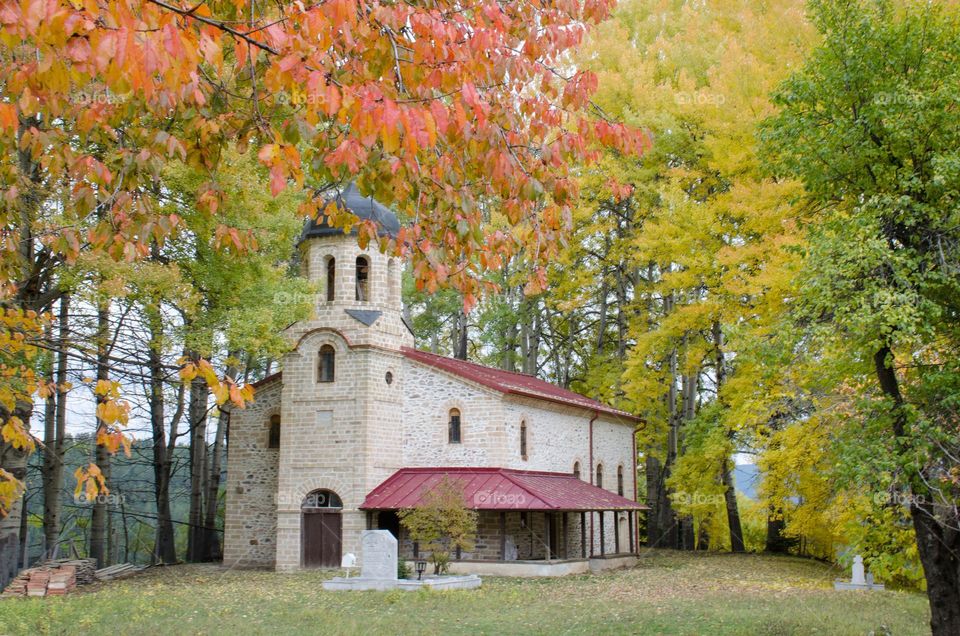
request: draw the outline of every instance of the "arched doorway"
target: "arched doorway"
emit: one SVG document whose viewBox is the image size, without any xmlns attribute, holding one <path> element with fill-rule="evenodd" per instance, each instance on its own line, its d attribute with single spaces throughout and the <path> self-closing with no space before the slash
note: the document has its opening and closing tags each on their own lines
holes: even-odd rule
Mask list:
<svg viewBox="0 0 960 636">
<path fill-rule="evenodd" d="M 339 567 L 341 560 L 342 530 L 342 520 L 341 516 L 342 502 L 338 495 L 331 491 L 322 489 L 313 491 L 305 497 L 301 505 L 301 543 L 302 563 L 304 568 Z"/>
</svg>

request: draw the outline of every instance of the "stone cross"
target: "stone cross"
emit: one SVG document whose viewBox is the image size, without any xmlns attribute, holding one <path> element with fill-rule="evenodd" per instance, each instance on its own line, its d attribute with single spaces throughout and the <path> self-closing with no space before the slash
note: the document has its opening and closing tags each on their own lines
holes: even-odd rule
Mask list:
<svg viewBox="0 0 960 636">
<path fill-rule="evenodd" d="M 862 555 L 856 555 L 853 562 L 851 583 L 855 585 L 866 585 L 865 573 Z"/>
<path fill-rule="evenodd" d="M 361 540 L 361 555 L 362 561 L 361 578 L 388 580 L 397 580 L 398 556 L 398 549 L 397 540 L 389 530 L 367 530 L 362 533 Z"/>
</svg>

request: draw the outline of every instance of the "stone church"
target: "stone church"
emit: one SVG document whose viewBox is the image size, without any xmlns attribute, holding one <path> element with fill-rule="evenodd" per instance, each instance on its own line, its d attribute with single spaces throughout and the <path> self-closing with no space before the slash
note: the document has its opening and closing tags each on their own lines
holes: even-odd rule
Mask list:
<svg viewBox="0 0 960 636">
<path fill-rule="evenodd" d="M 475 551 L 456 555 L 451 571 L 510 574 L 564 574 L 620 565 L 636 553 L 638 532 L 636 479 L 635 416 L 530 376 L 491 368 L 414 349 L 414 335 L 402 316 L 401 262 L 377 251 L 360 249 L 355 238 L 327 225 L 307 222 L 299 242 L 304 275 L 321 288 L 311 320 L 291 325 L 285 333 L 293 346 L 282 362 L 282 371 L 257 382 L 255 404 L 231 412 L 228 442 L 224 562 L 235 567 L 266 567 L 280 571 L 339 566 L 344 553 L 359 553 L 360 532 L 369 528 L 389 528 L 399 539 L 402 558 L 419 558 L 420 547 L 405 537 L 395 511 L 414 506 L 445 475 L 462 483 L 467 505 L 479 511 L 479 525 Z M 400 223 L 391 211 L 350 185 L 336 200 L 360 218 L 373 220 L 381 232 L 396 233 Z"/>
</svg>

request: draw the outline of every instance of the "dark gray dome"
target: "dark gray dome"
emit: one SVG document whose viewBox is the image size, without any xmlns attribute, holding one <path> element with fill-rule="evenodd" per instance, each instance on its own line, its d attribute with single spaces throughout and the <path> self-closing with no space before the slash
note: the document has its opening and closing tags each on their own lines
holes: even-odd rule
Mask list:
<svg viewBox="0 0 960 636">
<path fill-rule="evenodd" d="M 350 182 L 341 194 L 334 199 L 339 207 L 352 213 L 362 220 L 370 220 L 376 222 L 378 235 L 395 236 L 401 227 L 396 215 L 388 208 L 371 197 L 363 197 L 354 182 Z M 330 227 L 325 217 L 321 223 L 317 223 L 316 219 L 308 219 L 305 224 L 301 236 L 301 241 L 310 238 L 315 238 L 335 236 L 344 236 L 342 228 Z M 350 233 L 355 234 L 356 229 Z"/>
</svg>

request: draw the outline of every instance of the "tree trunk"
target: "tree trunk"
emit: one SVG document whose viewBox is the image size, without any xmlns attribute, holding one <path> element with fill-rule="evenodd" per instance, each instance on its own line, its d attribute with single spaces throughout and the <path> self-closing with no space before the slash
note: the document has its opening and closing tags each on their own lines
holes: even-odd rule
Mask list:
<svg viewBox="0 0 960 636">
<path fill-rule="evenodd" d="M 210 459 L 210 468 L 207 480 L 207 497 L 204 524 L 206 532 L 206 539 L 205 552 L 203 556 L 205 561 L 216 561 L 222 559 L 219 537 L 216 528 L 216 518 L 218 509 L 221 467 L 225 435 L 229 422 L 229 411 L 221 409 L 218 416 L 214 443 Z M 226 376 L 233 380 L 237 378 L 239 370 L 235 365 L 231 365 L 226 371 Z M 230 352 L 227 358 L 235 360 L 240 356 L 239 352 Z"/>
<path fill-rule="evenodd" d="M 99 569 L 107 566 L 107 517 L 109 513 L 108 499 L 100 492 L 93 507 L 90 528 L 90 544 L 89 553 L 91 557 L 96 559 Z M 108 301 L 101 301 L 98 313 L 96 381 L 109 381 L 109 305 Z M 105 484 L 109 489 L 110 477 L 110 455 L 106 445 L 95 443 L 95 462 L 101 473 Z M 106 431 L 108 424 L 97 417 L 97 435 Z M 107 401 L 108 396 L 97 394 L 97 406 Z"/>
<path fill-rule="evenodd" d="M 20 532 L 22 517 L 26 512 L 24 506 L 24 497 L 20 497 L 12 506 L 6 517 L 0 517 L 0 587 L 5 587 L 17 573 L 20 556 Z M 0 439 L 0 467 L 22 482 L 26 478 L 28 453 L 13 447 Z M 12 414 L 0 405 L 0 416 L 4 422 L 11 415 L 20 418 L 26 428 L 29 424 L 34 404 L 28 402 L 18 402 Z"/>
<path fill-rule="evenodd" d="M 741 553 L 745 551 L 741 522 L 733 477 L 733 465 L 729 458 L 724 458 L 721 469 L 722 481 L 724 488 L 724 497 L 731 544 L 731 551 L 735 553 Z"/>
<path fill-rule="evenodd" d="M 960 533 L 957 528 L 944 524 L 936 517 L 932 499 L 925 485 L 922 468 L 920 474 L 908 475 L 911 498 L 910 512 L 915 532 L 919 556 L 923 566 L 931 615 L 931 628 L 933 636 L 954 636 L 960 633 Z M 874 353 L 874 362 L 878 381 L 882 391 L 893 403 L 893 433 L 896 438 L 903 439 L 906 434 L 907 415 L 897 376 L 893 366 L 893 355 L 889 346 L 884 345 Z M 909 452 L 909 444 L 903 444 L 903 452 Z M 955 513 L 952 520 L 955 526 L 958 519 Z"/>
<path fill-rule="evenodd" d="M 190 384 L 190 392 L 188 414 L 190 425 L 190 444 L 189 448 L 190 468 L 190 498 L 187 561 L 200 561 L 205 553 L 205 543 L 206 535 L 203 525 L 203 498 L 205 490 L 207 456 L 206 437 L 207 408 L 209 388 L 204 379 L 198 376 Z M 193 354 L 189 359 L 198 359 Z"/>
<path fill-rule="evenodd" d="M 537 375 L 539 359 L 540 345 L 542 337 L 542 320 L 536 303 L 524 301 L 521 312 L 522 316 L 521 333 L 521 369 L 522 373 L 533 376 Z"/>
<path fill-rule="evenodd" d="M 61 297 L 58 320 L 59 337 L 57 346 L 55 375 L 51 378 L 57 386 L 57 390 L 48 401 L 48 408 L 45 415 L 48 420 L 45 425 L 43 476 L 44 510 L 43 525 L 46 549 L 52 555 L 60 539 L 60 519 L 62 508 L 60 495 L 64 485 L 64 443 L 66 420 L 67 393 L 61 389 L 67 381 L 69 296 L 65 295 Z M 53 402 L 52 413 L 49 407 L 49 402 Z"/>
<path fill-rule="evenodd" d="M 169 490 L 173 455 L 167 449 L 165 435 L 165 417 L 164 374 L 162 357 L 163 337 L 163 327 L 161 317 L 157 311 L 149 310 L 147 319 L 150 331 L 150 342 L 148 350 L 148 361 L 150 377 L 150 388 L 149 403 L 153 448 L 154 491 L 157 519 L 154 558 L 158 562 L 168 564 L 176 563 L 175 535 L 171 517 Z M 171 442 L 175 441 L 171 432 Z"/>
</svg>

